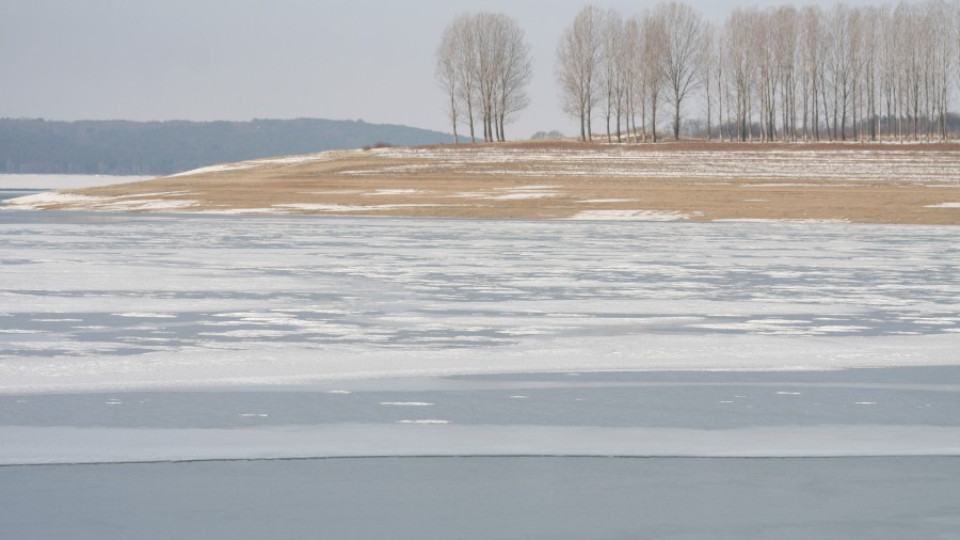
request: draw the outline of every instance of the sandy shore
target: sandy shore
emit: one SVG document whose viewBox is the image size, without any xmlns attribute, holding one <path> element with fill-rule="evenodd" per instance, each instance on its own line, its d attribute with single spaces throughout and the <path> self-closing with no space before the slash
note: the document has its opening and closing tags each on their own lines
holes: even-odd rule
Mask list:
<svg viewBox="0 0 960 540">
<path fill-rule="evenodd" d="M 14 201 L 17 206 L 47 209 L 402 216 L 459 218 L 690 220 L 836 220 L 866 223 L 960 224 L 960 144 L 784 144 L 674 143 L 621 145 L 531 142 L 494 145 L 473 145 L 341 151 L 219 165 L 178 175 L 134 183 L 52 193 Z"/>
</svg>

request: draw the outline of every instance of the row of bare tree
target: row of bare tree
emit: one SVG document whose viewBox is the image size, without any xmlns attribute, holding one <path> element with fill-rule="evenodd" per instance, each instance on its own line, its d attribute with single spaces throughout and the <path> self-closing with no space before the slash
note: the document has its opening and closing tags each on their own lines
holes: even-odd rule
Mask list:
<svg viewBox="0 0 960 540">
<path fill-rule="evenodd" d="M 849 7 L 841 3 L 828 10 L 815 6 L 736 9 L 722 25 L 711 24 L 692 8 L 679 2 L 665 2 L 627 19 L 614 9 L 584 8 L 565 30 L 557 47 L 557 75 L 564 111 L 579 120 L 582 140 L 593 139 L 593 119 L 597 113 L 605 119 L 608 140 L 630 138 L 657 140 L 658 112 L 665 106 L 672 115 L 672 135 L 679 139 L 685 108 L 694 98 L 706 116 L 706 136 L 743 140 L 811 140 L 946 139 L 951 87 L 960 81 L 960 0 L 929 0 L 895 6 Z"/>
<path fill-rule="evenodd" d="M 525 90 L 533 74 L 529 46 L 524 40 L 524 33 L 515 20 L 502 14 L 482 12 L 458 16 L 446 29 L 436 53 L 435 76 L 448 97 L 448 111 L 456 142 L 460 140 L 458 125 L 462 122 L 467 122 L 471 142 L 477 142 L 477 125 L 482 125 L 482 139 L 487 142 L 506 140 L 505 127 L 515 114 L 527 106 L 530 101 Z"/>
</svg>

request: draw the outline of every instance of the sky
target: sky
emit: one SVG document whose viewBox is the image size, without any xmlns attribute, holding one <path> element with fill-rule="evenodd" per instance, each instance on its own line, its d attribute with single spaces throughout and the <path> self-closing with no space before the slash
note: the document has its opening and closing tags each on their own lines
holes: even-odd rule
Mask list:
<svg viewBox="0 0 960 540">
<path fill-rule="evenodd" d="M 523 139 L 540 130 L 575 133 L 575 122 L 560 111 L 554 72 L 555 48 L 562 32 L 588 0 L 119 0 L 0 0 L 0 117 L 63 120 L 106 119 L 151 120 L 238 120 L 310 117 L 401 124 L 450 132 L 443 95 L 434 78 L 434 53 L 446 25 L 458 14 L 483 10 L 503 13 L 518 20 L 531 47 L 535 76 L 529 88 L 531 104 L 506 130 L 509 139 Z M 710 20 L 722 21 L 733 8 L 767 4 L 738 0 L 688 0 L 689 4 Z M 594 6 L 618 8 L 626 17 L 654 5 L 655 1 L 593 1 Z M 846 0 L 847 6 L 882 4 L 882 0 Z M 813 2 L 832 7 L 832 0 L 799 0 L 788 3 L 798 6 Z"/>
</svg>

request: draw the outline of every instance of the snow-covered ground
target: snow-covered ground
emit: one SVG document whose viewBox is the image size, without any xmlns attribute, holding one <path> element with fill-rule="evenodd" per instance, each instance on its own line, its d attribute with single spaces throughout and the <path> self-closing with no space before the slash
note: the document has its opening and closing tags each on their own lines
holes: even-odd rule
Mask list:
<svg viewBox="0 0 960 540">
<path fill-rule="evenodd" d="M 856 185 L 864 183 L 884 183 L 957 187 L 960 167 L 960 154 L 953 152 L 897 152 L 905 147 L 891 146 L 891 150 L 860 149 L 853 145 L 848 149 L 813 150 L 797 147 L 781 150 L 760 149 L 711 150 L 707 146 L 704 150 L 656 151 L 647 148 L 613 147 L 601 153 L 594 149 L 554 148 L 546 150 L 493 147 L 388 148 L 375 150 L 370 155 L 391 159 L 422 159 L 423 163 L 395 167 L 391 173 L 415 173 L 425 168 L 440 166 L 450 172 L 478 173 L 498 176 L 591 177 L 670 178 L 739 179 L 790 179 L 815 181 L 819 185 Z M 381 174 L 385 169 L 351 170 L 350 174 Z"/>
</svg>

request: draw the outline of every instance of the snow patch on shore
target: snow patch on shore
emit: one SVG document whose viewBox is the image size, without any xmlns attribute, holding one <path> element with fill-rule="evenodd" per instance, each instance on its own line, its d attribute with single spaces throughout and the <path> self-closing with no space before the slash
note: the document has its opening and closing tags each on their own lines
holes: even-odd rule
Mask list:
<svg viewBox="0 0 960 540">
<path fill-rule="evenodd" d="M 676 212 L 670 212 L 647 210 L 585 210 L 568 219 L 575 220 L 608 221 L 653 221 L 657 222 L 674 221 L 689 219 L 692 215 Z"/>
<path fill-rule="evenodd" d="M 323 152 L 319 153 L 267 158 L 207 166 L 171 175 L 169 177 L 178 177 L 225 172 L 257 168 L 266 165 L 296 165 L 308 163 L 328 161 L 334 159 L 334 154 L 330 152 Z"/>
<path fill-rule="evenodd" d="M 54 192 L 45 192 L 7 200 L 3 204 L 20 209 L 44 209 L 58 206 L 77 205 L 87 205 L 92 206 L 100 204 L 108 200 L 104 198 L 66 193 Z"/>
<path fill-rule="evenodd" d="M 176 210 L 189 208 L 198 205 L 198 201 L 190 200 L 135 198 L 139 197 L 165 195 L 158 193 L 112 197 L 104 197 L 58 192 L 45 192 L 7 200 L 5 204 L 14 208 L 26 210 L 39 210 L 55 208 L 69 210 L 86 210 L 90 209 L 116 211 L 139 211 Z"/>
<path fill-rule="evenodd" d="M 309 203 L 287 203 L 283 204 L 275 204 L 272 208 L 283 210 L 316 211 L 316 212 L 345 213 L 392 210 L 404 208 L 431 207 L 449 206 L 450 205 L 427 204 L 398 204 L 376 205 L 351 205 L 331 204 Z"/>
</svg>

